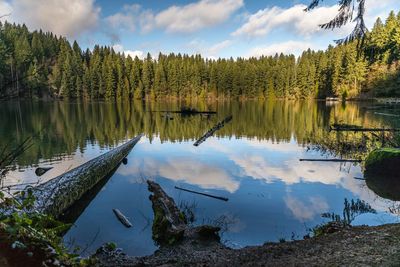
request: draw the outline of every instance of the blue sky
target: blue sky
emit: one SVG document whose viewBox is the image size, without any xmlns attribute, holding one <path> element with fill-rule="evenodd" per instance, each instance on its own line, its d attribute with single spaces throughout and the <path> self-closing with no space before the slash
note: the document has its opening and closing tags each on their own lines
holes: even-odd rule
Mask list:
<svg viewBox="0 0 400 267">
<path fill-rule="evenodd" d="M 206 57 L 242 57 L 268 55 L 280 52 L 298 54 L 307 48 L 324 49 L 336 39 L 346 36 L 351 31 L 352 25 L 333 31 L 325 31 L 318 28 L 318 24 L 328 21 L 336 14 L 337 8 L 335 0 L 325 0 L 323 5 L 309 13 L 302 12 L 309 0 L 278 1 L 274 0 L 165 0 L 161 1 L 147 0 L 34 0 L 0 0 L 0 14 L 12 13 L 6 20 L 27 24 L 30 29 L 42 28 L 66 36 L 71 40 L 77 39 L 83 48 L 91 47 L 95 44 L 114 46 L 116 51 L 124 51 L 128 54 L 142 56 L 149 52 L 153 54 L 175 52 L 194 54 L 199 52 Z M 367 0 L 366 22 L 370 28 L 378 16 L 385 18 L 390 10 L 400 11 L 400 4 L 398 0 Z"/>
</svg>

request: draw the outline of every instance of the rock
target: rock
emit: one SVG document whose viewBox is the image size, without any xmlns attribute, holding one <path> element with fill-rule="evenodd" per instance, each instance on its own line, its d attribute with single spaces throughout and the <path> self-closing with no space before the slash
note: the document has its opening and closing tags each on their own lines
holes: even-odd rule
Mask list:
<svg viewBox="0 0 400 267">
<path fill-rule="evenodd" d="M 384 175 L 397 175 L 400 171 L 400 149 L 392 148 L 380 148 L 382 149 L 377 149 L 371 152 L 368 156 L 365 162 L 366 173 L 371 174 L 378 173 Z"/>
<path fill-rule="evenodd" d="M 40 177 L 40 176 L 44 175 L 47 171 L 51 170 L 54 167 L 39 167 L 35 170 L 35 174 Z"/>
<path fill-rule="evenodd" d="M 364 176 L 366 181 L 367 186 L 378 195 L 383 198 L 398 201 L 400 200 L 400 149 L 388 148 L 385 148 L 372 151 L 366 159 Z"/>
</svg>

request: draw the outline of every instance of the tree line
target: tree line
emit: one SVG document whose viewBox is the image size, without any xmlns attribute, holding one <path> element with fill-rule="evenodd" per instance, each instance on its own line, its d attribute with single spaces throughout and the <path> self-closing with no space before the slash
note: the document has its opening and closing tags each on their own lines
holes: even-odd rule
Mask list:
<svg viewBox="0 0 400 267">
<path fill-rule="evenodd" d="M 57 36 L 49 32 L 38 31 L 30 32 L 26 26 L 0 22 L 0 97 L 14 97 L 18 96 L 39 97 L 47 96 L 69 98 L 105 99 L 182 98 L 225 98 L 234 97 L 257 98 L 322 98 L 327 96 L 354 97 L 364 94 L 383 96 L 400 96 L 399 60 L 400 56 L 400 15 L 392 11 L 384 23 L 379 17 L 372 30 L 365 37 L 361 46 L 359 40 L 335 46 L 330 46 L 324 51 L 306 50 L 299 56 L 279 54 L 257 58 L 206 59 L 199 55 L 173 54 L 160 54 L 154 59 L 149 53 L 144 59 L 132 58 L 122 53 L 116 53 L 111 47 L 95 46 L 93 50 L 82 50 L 76 41 L 71 44 L 66 38 Z"/>
<path fill-rule="evenodd" d="M 190 102 L 184 101 L 81 101 L 80 105 L 72 101 L 5 101 L 0 106 L 0 123 L 6 127 L 0 127 L 0 148 L 21 144 L 28 137 L 33 138 L 33 145 L 17 159 L 18 166 L 26 166 L 44 161 L 60 161 L 73 154 L 83 152 L 92 145 L 97 145 L 103 148 L 115 147 L 122 142 L 144 132 L 151 142 L 189 142 L 193 143 L 218 122 L 231 115 L 234 119 L 214 135 L 221 138 L 244 138 L 262 140 L 269 140 L 274 143 L 289 142 L 294 139 L 301 145 L 317 144 L 329 146 L 329 151 L 335 151 L 351 142 L 358 146 L 362 142 L 363 134 L 357 133 L 328 131 L 329 126 L 338 122 L 356 125 L 391 128 L 400 126 L 396 122 L 370 112 L 358 105 L 351 103 L 328 106 L 324 103 L 312 101 L 276 101 L 270 100 L 237 102 L 233 101 L 209 101 L 191 100 Z M 207 117 L 199 115 L 189 116 L 173 115 L 173 121 L 166 118 L 162 110 L 179 110 L 182 102 L 199 110 L 215 110 L 218 114 Z"/>
</svg>

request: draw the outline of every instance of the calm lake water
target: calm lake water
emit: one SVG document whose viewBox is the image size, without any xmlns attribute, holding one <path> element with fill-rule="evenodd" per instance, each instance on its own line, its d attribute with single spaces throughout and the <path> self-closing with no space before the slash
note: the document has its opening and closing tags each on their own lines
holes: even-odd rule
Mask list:
<svg viewBox="0 0 400 267">
<path fill-rule="evenodd" d="M 332 212 L 342 215 L 345 199 L 363 200 L 376 210 L 376 214 L 368 213 L 357 216 L 353 224 L 376 225 L 398 221 L 397 208 L 399 203 L 379 196 L 368 188 L 363 178 L 362 167 L 352 164 L 322 162 L 299 162 L 301 158 L 330 158 L 344 156 L 355 158 L 365 157 L 361 150 L 343 155 L 342 143 L 364 143 L 371 148 L 371 136 L 362 134 L 329 132 L 329 126 L 334 123 L 345 123 L 373 127 L 398 127 L 400 123 L 396 117 L 383 116 L 364 107 L 372 104 L 328 104 L 321 102 L 248 101 L 244 102 L 181 103 L 165 102 L 104 103 L 50 102 L 2 102 L 0 106 L 0 146 L 18 144 L 28 137 L 33 136 L 34 144 L 18 161 L 14 171 L 9 172 L 3 184 L 39 181 L 34 172 L 36 166 L 50 166 L 55 167 L 40 178 L 41 183 L 102 154 L 141 133 L 146 134 L 128 156 L 128 164 L 121 166 L 72 211 L 69 218 L 75 223 L 63 239 L 69 247 L 80 246 L 82 255 L 87 255 L 106 242 L 114 242 L 127 253 L 133 255 L 151 255 L 157 248 L 151 237 L 153 213 L 145 180 L 152 179 L 159 183 L 168 194 L 173 197 L 178 205 L 194 212 L 194 224 L 210 223 L 223 226 L 222 240 L 230 247 L 237 248 L 282 239 L 301 239 L 313 227 L 328 220 L 321 217 L 321 213 Z M 216 116 L 183 116 L 174 113 L 172 120 L 165 118 L 163 111 L 179 110 L 183 105 L 202 110 L 218 111 Z M 197 147 L 192 144 L 215 124 L 231 114 L 234 119 L 213 136 Z M 117 207 L 130 219 L 134 226 L 128 229 L 119 222 L 111 211 Z M 176 186 L 228 198 L 228 202 L 176 190 Z M 388 113 L 400 114 L 399 110 L 389 110 Z"/>
</svg>

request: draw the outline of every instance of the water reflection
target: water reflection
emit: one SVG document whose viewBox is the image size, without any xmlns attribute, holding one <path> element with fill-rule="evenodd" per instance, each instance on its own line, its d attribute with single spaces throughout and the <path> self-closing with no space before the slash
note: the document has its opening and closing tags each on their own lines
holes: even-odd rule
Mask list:
<svg viewBox="0 0 400 267">
<path fill-rule="evenodd" d="M 352 164 L 309 162 L 300 162 L 299 158 L 321 158 L 344 155 L 338 144 L 344 141 L 357 143 L 365 138 L 362 134 L 328 132 L 329 125 L 336 122 L 375 127 L 394 127 L 397 122 L 384 120 L 383 116 L 377 116 L 356 104 L 328 106 L 315 102 L 205 102 L 182 103 L 170 102 L 96 103 L 42 102 L 8 102 L 0 106 L 0 146 L 22 140 L 28 136 L 35 135 L 35 145 L 16 164 L 20 171 L 11 172 L 7 179 L 14 182 L 35 179 L 32 166 L 55 166 L 43 176 L 43 180 L 50 179 L 105 152 L 109 149 L 142 132 L 146 135 L 128 156 L 128 165 L 121 165 L 103 186 L 99 188 L 79 210 L 83 210 L 83 214 L 75 214 L 76 222 L 64 238 L 84 247 L 96 237 L 87 251 L 89 253 L 104 242 L 114 241 L 128 253 L 135 255 L 151 254 L 156 248 L 151 238 L 151 223 L 153 215 L 144 179 L 155 179 L 177 203 L 196 203 L 194 224 L 209 222 L 218 222 L 227 226 L 222 239 L 233 247 L 259 244 L 284 238 L 289 239 L 293 232 L 301 236 L 307 233 L 307 229 L 322 222 L 321 213 L 331 212 L 340 213 L 343 208 L 343 199 L 360 199 L 370 204 L 377 214 L 364 214 L 355 219 L 354 224 L 377 224 L 396 221 L 396 217 L 386 212 L 390 209 L 396 211 L 395 202 L 381 198 L 367 187 L 365 181 L 353 179 L 362 176 L 361 166 Z M 159 110 L 178 110 L 182 105 L 194 107 L 198 110 L 218 110 L 218 115 L 209 117 L 174 115 L 174 120 L 166 119 Z M 211 127 L 231 113 L 234 120 L 197 148 L 192 143 Z M 175 186 L 229 198 L 228 203 L 176 190 Z M 124 228 L 111 212 L 116 207 L 129 217 L 133 224 L 131 229 Z M 371 150 L 373 143 L 368 139 L 366 146 Z M 315 145 L 322 149 L 313 149 Z"/>
</svg>

